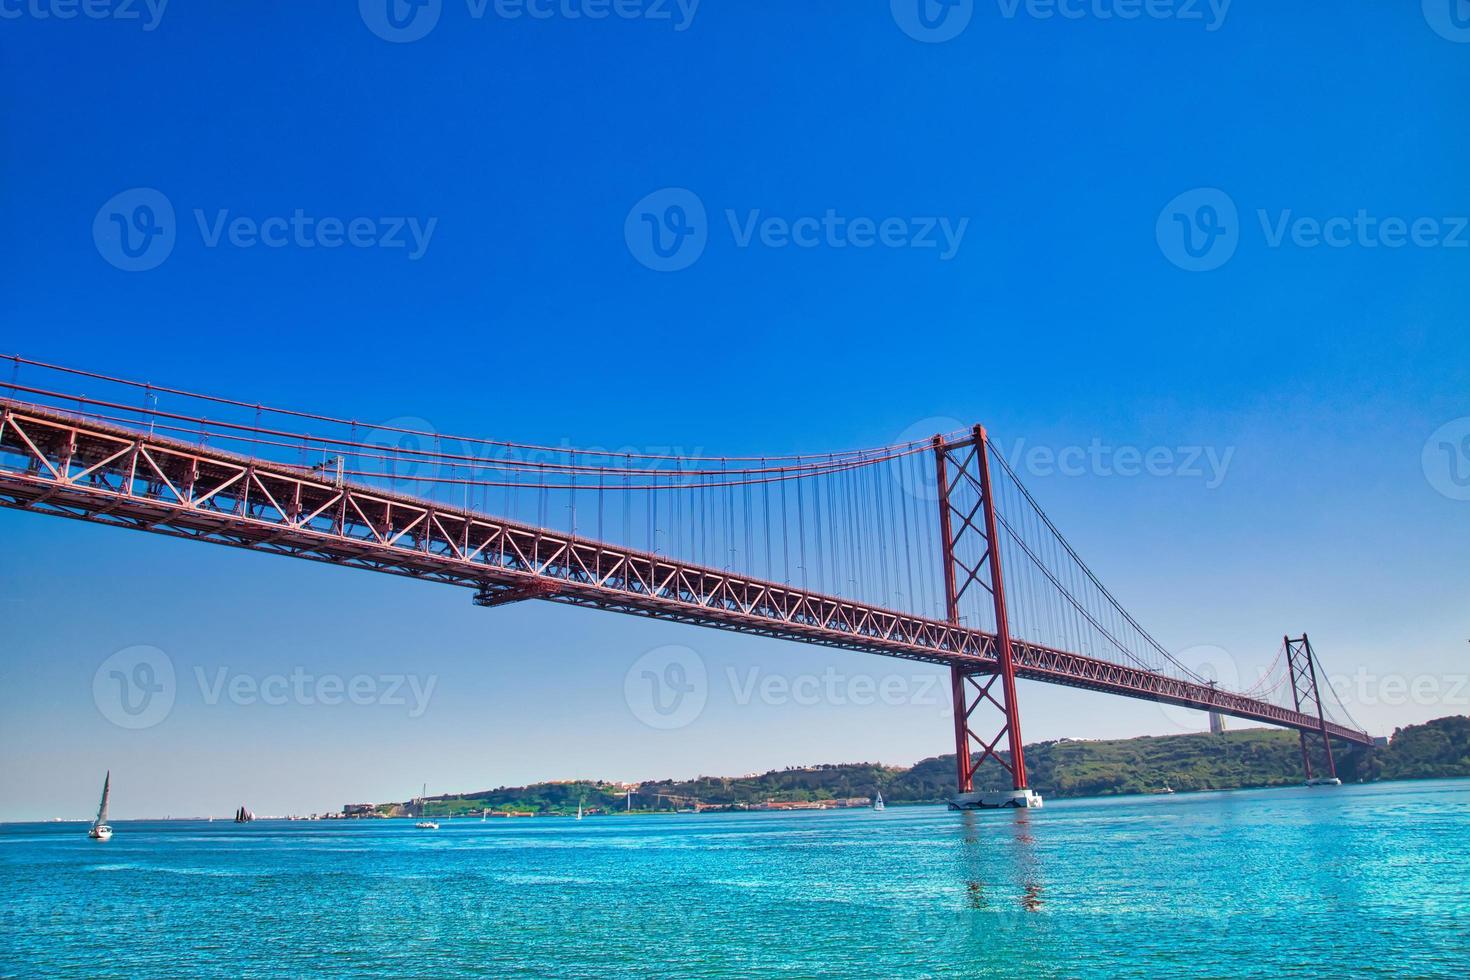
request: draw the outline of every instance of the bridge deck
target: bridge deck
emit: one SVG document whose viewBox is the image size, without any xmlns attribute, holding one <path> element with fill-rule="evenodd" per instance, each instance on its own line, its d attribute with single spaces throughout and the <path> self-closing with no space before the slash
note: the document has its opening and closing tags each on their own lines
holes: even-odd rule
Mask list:
<svg viewBox="0 0 1470 980">
<path fill-rule="evenodd" d="M 552 531 L 367 487 L 337 482 L 306 469 L 241 456 L 0 398 L 0 505 L 49 514 L 463 586 L 506 599 L 532 597 L 906 659 L 987 670 L 997 663 L 993 634 Z M 1196 708 L 1301 730 L 1318 731 L 1318 719 L 1262 700 L 1013 638 L 1013 656 L 1021 678 Z M 1368 734 L 1329 722 L 1328 732 L 1352 743 L 1371 744 Z"/>
</svg>

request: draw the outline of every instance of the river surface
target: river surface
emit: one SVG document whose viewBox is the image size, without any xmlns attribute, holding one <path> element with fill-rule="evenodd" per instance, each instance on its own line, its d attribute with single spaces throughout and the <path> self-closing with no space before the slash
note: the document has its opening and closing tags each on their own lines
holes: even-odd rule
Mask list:
<svg viewBox="0 0 1470 980">
<path fill-rule="evenodd" d="M 308 822 L 118 822 L 112 842 L 91 843 L 78 823 L 0 826 L 0 976 L 613 976 L 618 975 L 1109 976 L 1470 976 L 1470 780 L 1055 801 L 1039 811 L 956 814 L 932 806 L 850 811 L 448 821 L 439 832 L 415 830 L 409 821 Z"/>
</svg>

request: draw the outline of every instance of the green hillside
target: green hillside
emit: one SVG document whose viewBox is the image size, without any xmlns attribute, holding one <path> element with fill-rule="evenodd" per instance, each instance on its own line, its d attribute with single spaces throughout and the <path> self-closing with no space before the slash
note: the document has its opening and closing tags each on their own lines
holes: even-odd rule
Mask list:
<svg viewBox="0 0 1470 980">
<path fill-rule="evenodd" d="M 1393 735 L 1388 749 L 1375 749 L 1356 755 L 1353 776 L 1371 780 L 1470 777 L 1470 716 L 1451 716 L 1420 725 L 1397 729 Z"/>
<path fill-rule="evenodd" d="M 1249 729 L 1216 735 L 1197 734 L 1098 741 L 1053 741 L 1025 747 L 1031 786 L 1047 798 L 1158 792 L 1166 784 L 1178 792 L 1300 784 L 1304 780 L 1297 734 L 1275 729 Z M 707 777 L 642 783 L 631 795 L 632 811 L 672 810 L 696 798 L 704 805 L 745 806 L 766 802 L 806 802 L 870 796 L 878 789 L 892 803 L 938 802 L 952 796 L 955 779 L 954 755 L 926 759 L 909 768 L 863 763 L 794 768 L 741 777 Z M 1397 730 L 1387 747 L 1363 748 L 1335 742 L 1338 771 L 1344 781 L 1470 776 L 1470 717 L 1455 716 Z M 575 813 L 579 802 L 588 810 L 623 811 L 629 809 L 629 793 L 612 783 L 576 782 L 501 788 L 430 799 L 427 812 L 438 815 L 477 813 L 482 810 Z M 1000 767 L 988 764 L 977 771 L 977 789 L 1009 788 Z"/>
</svg>

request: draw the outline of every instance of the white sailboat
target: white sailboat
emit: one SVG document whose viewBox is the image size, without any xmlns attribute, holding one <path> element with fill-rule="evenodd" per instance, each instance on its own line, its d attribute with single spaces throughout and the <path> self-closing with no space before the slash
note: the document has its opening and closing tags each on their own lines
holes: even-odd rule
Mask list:
<svg viewBox="0 0 1470 980">
<path fill-rule="evenodd" d="M 429 830 L 439 830 L 439 824 L 434 821 L 423 819 L 426 802 L 427 788 L 425 783 L 418 801 L 419 815 L 420 819 L 415 825 L 416 829 Z"/>
<path fill-rule="evenodd" d="M 880 790 L 875 790 L 875 797 L 871 808 L 875 811 L 880 812 L 885 810 L 885 804 Z"/>
<path fill-rule="evenodd" d="M 93 825 L 88 832 L 89 838 L 102 842 L 109 840 L 113 833 L 112 829 L 108 824 L 108 809 L 110 794 L 110 769 L 106 774 L 98 813 Z"/>
<path fill-rule="evenodd" d="M 578 812 L 577 810 L 576 820 L 583 820 L 583 810 L 581 801 L 579 799 Z"/>
</svg>

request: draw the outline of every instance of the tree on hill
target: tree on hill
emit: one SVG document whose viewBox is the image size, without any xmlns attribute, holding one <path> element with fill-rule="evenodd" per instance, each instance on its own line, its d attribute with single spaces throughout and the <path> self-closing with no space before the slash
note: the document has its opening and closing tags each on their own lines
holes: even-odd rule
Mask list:
<svg viewBox="0 0 1470 980">
<path fill-rule="evenodd" d="M 1211 734 L 1206 733 L 1115 740 L 1042 742 L 1026 746 L 1029 782 L 1041 795 L 1055 798 L 1157 792 L 1167 785 L 1178 791 L 1297 785 L 1303 780 L 1298 736 L 1292 731 L 1262 728 Z M 865 763 L 793 767 L 745 777 L 713 777 L 645 782 L 633 793 L 633 809 L 673 808 L 675 799 L 697 798 L 703 805 L 736 806 L 775 802 L 817 801 L 871 796 L 878 791 L 891 803 L 943 802 L 954 794 L 955 758 L 950 755 L 924 759 L 908 769 Z M 1343 781 L 1470 776 L 1470 717 L 1456 716 L 1396 730 L 1388 746 L 1365 748 L 1338 742 L 1333 749 Z M 511 787 L 430 799 L 429 812 L 435 815 L 477 813 L 483 809 L 574 814 L 579 803 L 588 809 L 621 810 L 628 804 L 624 789 L 600 782 L 570 782 Z M 977 790 L 1007 790 L 1010 782 L 1001 767 L 989 763 L 975 772 Z"/>
</svg>

